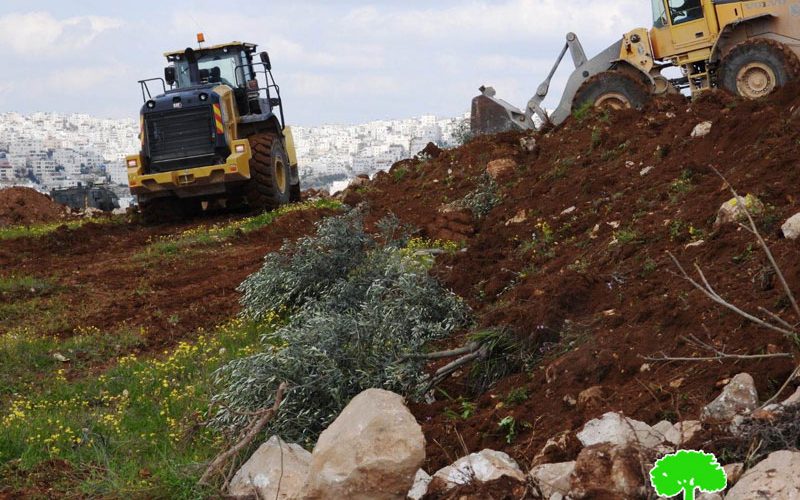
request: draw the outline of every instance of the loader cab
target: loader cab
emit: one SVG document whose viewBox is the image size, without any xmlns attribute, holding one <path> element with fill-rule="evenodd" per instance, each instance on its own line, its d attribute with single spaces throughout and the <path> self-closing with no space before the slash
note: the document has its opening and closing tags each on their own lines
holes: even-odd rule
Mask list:
<svg viewBox="0 0 800 500">
<path fill-rule="evenodd" d="M 195 51 L 198 72 L 199 82 L 194 82 L 192 78 L 192 63 L 188 61 L 185 53 L 167 54 L 168 59 L 174 69 L 174 87 L 180 89 L 193 87 L 197 85 L 220 84 L 226 85 L 233 89 L 245 87 L 245 83 L 253 79 L 252 70 L 250 66 L 251 60 L 248 53 L 241 47 L 233 46 L 225 46 L 213 49 Z"/>
<path fill-rule="evenodd" d="M 652 0 L 654 23 L 651 35 L 655 59 L 660 60 L 668 59 L 680 55 L 685 56 L 693 51 L 708 49 L 712 46 L 719 30 L 712 0 Z M 689 62 L 681 60 L 677 64 Z"/>
</svg>

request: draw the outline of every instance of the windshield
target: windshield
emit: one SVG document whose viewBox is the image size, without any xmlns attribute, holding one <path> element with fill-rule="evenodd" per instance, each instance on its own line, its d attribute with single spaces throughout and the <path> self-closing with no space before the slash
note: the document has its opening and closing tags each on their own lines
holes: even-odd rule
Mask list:
<svg viewBox="0 0 800 500">
<path fill-rule="evenodd" d="M 659 28 L 666 26 L 667 22 L 666 10 L 663 0 L 652 0 L 653 15 L 654 23 L 654 27 Z"/>
<path fill-rule="evenodd" d="M 672 19 L 672 24 L 676 25 L 700 19 L 704 17 L 701 2 L 700 0 L 668 0 Z"/>
<path fill-rule="evenodd" d="M 236 69 L 241 63 L 239 52 L 235 52 L 226 50 L 216 52 L 203 54 L 198 57 L 198 65 L 201 83 L 219 83 L 227 85 L 233 88 L 237 86 L 237 79 L 236 74 L 239 74 L 238 82 L 243 83 L 245 79 L 242 73 L 242 68 Z M 189 63 L 184 59 L 175 62 L 176 74 L 176 87 L 181 88 L 192 86 L 189 73 Z"/>
</svg>

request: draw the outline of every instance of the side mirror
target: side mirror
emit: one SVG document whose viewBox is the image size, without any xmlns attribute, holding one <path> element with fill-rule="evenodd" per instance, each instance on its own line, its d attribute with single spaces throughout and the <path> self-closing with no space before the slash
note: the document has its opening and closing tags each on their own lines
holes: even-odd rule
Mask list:
<svg viewBox="0 0 800 500">
<path fill-rule="evenodd" d="M 282 100 L 279 98 L 271 98 L 270 101 L 270 106 L 273 107 L 277 107 L 282 105 Z"/>
<path fill-rule="evenodd" d="M 166 83 L 171 87 L 173 86 L 176 80 L 176 71 L 174 66 L 169 66 L 164 68 L 164 74 Z"/>
<path fill-rule="evenodd" d="M 269 71 L 271 71 L 272 67 L 269 55 L 267 52 L 261 52 L 260 55 L 261 62 L 265 65 L 265 68 Z"/>
</svg>

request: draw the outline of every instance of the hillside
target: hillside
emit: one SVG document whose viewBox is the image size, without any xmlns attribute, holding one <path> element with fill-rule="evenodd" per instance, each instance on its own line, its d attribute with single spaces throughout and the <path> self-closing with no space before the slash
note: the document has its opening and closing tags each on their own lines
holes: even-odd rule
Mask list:
<svg viewBox="0 0 800 500">
<path fill-rule="evenodd" d="M 697 263 L 719 295 L 753 313 L 763 306 L 793 325 L 798 322 L 775 274 L 751 233 L 736 224 L 714 225 L 719 207 L 733 197 L 716 170 L 742 195 L 754 195 L 764 206 L 755 219 L 792 289 L 800 290 L 797 242 L 782 238 L 781 225 L 797 212 L 800 146 L 800 101 L 796 88 L 787 88 L 763 102 L 745 102 L 714 91 L 692 104 L 678 96 L 651 103 L 645 111 L 581 112 L 556 129 L 540 134 L 511 133 L 477 138 L 452 151 L 429 146 L 417 159 L 402 161 L 370 181 L 359 181 L 340 196 L 345 204 L 362 208 L 370 232 L 389 213 L 415 228 L 417 237 L 430 242 L 455 242 L 455 251 L 438 252 L 429 273 L 464 300 L 472 310 L 473 326 L 429 348 L 451 349 L 468 343 L 476 331 L 500 331 L 508 338 L 506 363 L 466 365 L 432 392 L 433 400 L 410 404 L 428 443 L 425 470 L 432 473 L 466 454 L 489 448 L 507 453 L 527 470 L 548 439 L 613 410 L 651 424 L 699 418 L 702 408 L 719 394 L 725 380 L 745 371 L 753 376 L 763 401 L 772 397 L 797 367 L 798 341 L 758 326 L 711 302 L 681 276 L 668 251 L 690 272 Z M 238 285 L 258 269 L 265 254 L 314 231 L 314 223 L 343 210 L 336 202 L 322 199 L 268 216 L 223 215 L 173 226 L 147 227 L 125 218 L 0 229 L 0 409 L 17 427 L 0 441 L 0 496 L 34 492 L 51 497 L 80 485 L 86 497 L 123 491 L 159 495 L 190 491 L 201 464 L 223 448 L 223 437 L 199 426 L 208 416 L 212 373 L 224 361 L 251 354 L 260 347 L 258 336 L 232 319 L 240 312 Z M 78 428 L 106 415 L 118 419 L 103 438 L 111 463 L 82 448 Z M 795 357 L 661 362 L 647 358 L 690 358 L 710 355 L 690 339 L 694 338 L 732 356 L 787 352 Z M 708 427 L 692 447 L 738 453 Z M 122 376 L 135 380 L 125 398 L 159 402 L 136 414 L 120 400 Z M 47 411 L 66 401 L 92 408 L 92 418 L 61 409 L 54 430 Z M 36 433 L 62 434 L 71 427 L 71 441 L 47 440 Z M 708 135 L 691 137 L 696 125 L 711 121 Z M 176 396 L 190 385 L 192 401 Z M 428 365 L 430 374 L 453 359 Z M 574 460 L 577 448 L 556 459 Z M 21 424 L 37 428 L 28 435 Z"/>
<path fill-rule="evenodd" d="M 800 287 L 797 243 L 782 238 L 780 226 L 797 211 L 798 156 L 800 152 L 800 116 L 796 89 L 786 89 L 766 102 L 742 102 L 717 91 L 690 105 L 682 98 L 654 102 L 642 114 L 634 111 L 587 115 L 539 137 L 512 134 L 476 139 L 458 150 L 445 151 L 430 160 L 402 163 L 350 197 L 349 203 L 368 202 L 374 218 L 391 211 L 432 237 L 456 237 L 464 243 L 465 251 L 438 261 L 434 273 L 473 306 L 480 327 L 508 328 L 533 358 L 525 372 L 505 378 L 485 394 L 475 397 L 465 375 L 444 385 L 451 400 L 440 396 L 437 403 L 413 407 L 428 436 L 428 469 L 437 470 L 468 450 L 501 449 L 526 465 L 546 441 L 563 430 L 574 430 L 610 410 L 653 424 L 664 419 L 697 418 L 702 407 L 719 394 L 719 383 L 743 371 L 753 375 L 765 400 L 771 397 L 797 366 L 791 359 L 777 360 L 654 363 L 643 358 L 709 356 L 684 340 L 692 335 L 730 354 L 797 353 L 797 342 L 753 324 L 715 305 L 683 279 L 665 252 L 673 252 L 687 269 L 698 263 L 719 294 L 751 312 L 763 307 L 780 313 L 791 323 L 797 322 L 768 263 L 751 234 L 734 224 L 714 228 L 718 208 L 733 196 L 713 169 L 718 169 L 739 192 L 757 196 L 767 207 L 757 222 L 794 291 Z M 458 214 L 442 214 L 443 208 L 480 187 L 488 162 L 511 158 L 516 166 L 497 180 L 498 204 L 480 221 Z M 499 422 L 511 415 L 519 423 L 514 441 L 509 444 Z M 574 405 L 582 391 L 600 386 L 599 395 L 586 405 Z M 707 137 L 691 138 L 694 127 L 708 120 L 714 125 Z M 460 397 L 477 403 L 469 418 L 451 418 L 465 411 Z M 520 147 L 535 137 L 536 148 Z"/>
</svg>

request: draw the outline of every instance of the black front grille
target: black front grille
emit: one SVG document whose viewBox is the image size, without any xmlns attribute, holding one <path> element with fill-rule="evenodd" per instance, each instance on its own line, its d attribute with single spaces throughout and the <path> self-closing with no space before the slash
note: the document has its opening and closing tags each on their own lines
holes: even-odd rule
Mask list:
<svg viewBox="0 0 800 500">
<path fill-rule="evenodd" d="M 160 172 L 206 165 L 213 161 L 215 151 L 213 114 L 211 106 L 194 108 L 180 109 L 149 114 L 145 118 L 147 134 L 150 166 L 151 171 Z"/>
</svg>

